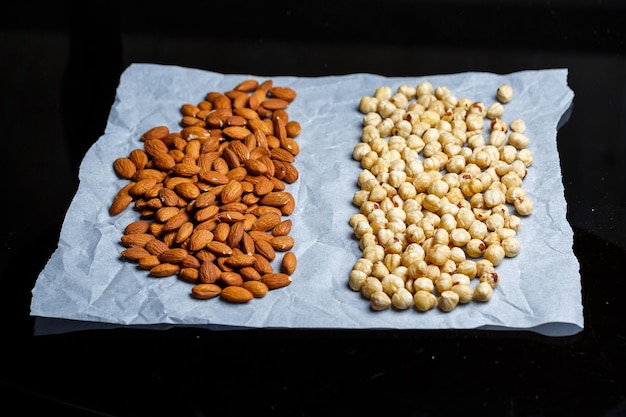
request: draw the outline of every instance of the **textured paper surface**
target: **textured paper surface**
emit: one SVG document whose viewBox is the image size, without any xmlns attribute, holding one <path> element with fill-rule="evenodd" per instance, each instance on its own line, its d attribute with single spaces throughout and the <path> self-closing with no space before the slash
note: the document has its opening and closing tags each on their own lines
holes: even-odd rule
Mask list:
<svg viewBox="0 0 626 417">
<path fill-rule="evenodd" d="M 572 104 L 574 95 L 567 83 L 567 69 L 523 71 L 509 74 L 473 73 L 392 78 L 369 74 L 360 74 L 307 78 L 281 76 L 229 75 L 173 66 L 133 64 L 123 73 L 104 134 L 88 151 L 79 170 L 80 185 L 65 217 L 56 251 L 40 274 L 32 293 L 31 314 L 40 318 L 75 320 L 83 326 L 95 325 L 185 325 L 230 328 L 453 329 L 522 329 L 555 336 L 576 334 L 584 327 L 579 266 L 572 249 L 573 233 L 568 223 L 556 139 L 559 122 Z M 523 186 L 534 203 L 534 213 L 523 220 L 518 236 L 523 249 L 517 257 L 506 260 L 496 268 L 502 280 L 489 303 L 461 305 L 448 314 L 435 310 L 423 314 L 413 310 L 372 312 L 368 301 L 348 288 L 348 275 L 361 252 L 347 220 L 359 210 L 351 203 L 361 165 L 351 157 L 354 146 L 359 142 L 363 115 L 357 110 L 360 99 L 384 84 L 394 91 L 403 83 L 416 86 L 421 80 L 448 87 L 457 97 L 468 97 L 488 105 L 494 102 L 496 88 L 503 83 L 511 84 L 515 93 L 513 101 L 506 105 L 503 120 L 524 119 L 534 160 Z M 175 278 L 153 279 L 134 264 L 120 260 L 120 237 L 126 225 L 139 217 L 131 208 L 116 217 L 110 217 L 107 210 L 115 194 L 127 182 L 116 177 L 111 166 L 116 157 L 127 156 L 134 148 L 141 148 L 140 134 L 157 125 L 167 125 L 173 131 L 180 130 L 180 105 L 198 102 L 210 91 L 227 91 L 243 80 L 251 77 L 294 88 L 299 95 L 288 110 L 291 119 L 300 121 L 303 130 L 298 139 L 301 150 L 295 161 L 301 178 L 287 189 L 297 198 L 296 210 L 291 216 L 299 263 L 291 285 L 245 305 L 230 305 L 219 300 L 196 300 L 190 297 L 191 285 Z M 56 331 L 51 327 L 40 326 L 41 333 Z"/>
</svg>

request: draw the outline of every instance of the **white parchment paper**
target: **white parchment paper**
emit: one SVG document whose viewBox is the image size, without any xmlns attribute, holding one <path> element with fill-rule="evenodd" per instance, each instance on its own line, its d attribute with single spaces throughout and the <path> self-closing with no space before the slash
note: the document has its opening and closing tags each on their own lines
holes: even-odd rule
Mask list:
<svg viewBox="0 0 626 417">
<path fill-rule="evenodd" d="M 574 94 L 567 84 L 567 69 L 532 70 L 508 74 L 470 73 L 394 78 L 365 74 L 304 78 L 287 76 L 263 77 L 248 74 L 228 75 L 174 66 L 133 64 L 123 73 L 105 132 L 88 151 L 79 170 L 80 185 L 64 219 L 58 246 L 38 278 L 32 292 L 31 315 L 43 318 L 72 320 L 82 324 L 145 325 L 185 325 L 224 328 L 442 329 L 523 329 L 554 336 L 575 334 L 584 328 L 579 265 L 572 249 L 573 233 L 568 223 L 556 139 L 559 122 L 572 103 Z M 348 221 L 358 209 L 351 203 L 361 165 L 352 159 L 353 147 L 360 141 L 362 114 L 357 110 L 360 99 L 384 84 L 394 90 L 403 83 L 416 86 L 421 80 L 448 87 L 457 97 L 468 97 L 488 105 L 494 102 L 496 89 L 503 82 L 513 86 L 514 100 L 505 106 L 504 121 L 520 118 L 526 122 L 534 159 L 523 186 L 534 203 L 534 213 L 523 220 L 518 236 L 523 249 L 517 257 L 506 260 L 496 268 L 502 280 L 488 303 L 461 305 L 448 314 L 435 310 L 420 314 L 416 310 L 372 312 L 368 301 L 348 288 L 348 274 L 361 253 Z M 107 212 L 114 195 L 127 182 L 117 178 L 111 166 L 116 157 L 127 156 L 134 148 L 141 148 L 140 134 L 157 125 L 168 125 L 172 131 L 180 130 L 180 105 L 200 102 L 208 91 L 227 91 L 246 78 L 272 79 L 276 85 L 293 87 L 299 95 L 288 110 L 291 119 L 300 121 L 303 131 L 297 139 L 302 149 L 295 162 L 301 178 L 287 188 L 297 197 L 296 211 L 291 215 L 298 266 L 291 285 L 244 305 L 231 305 L 219 300 L 196 300 L 190 297 L 190 285 L 175 278 L 154 279 L 131 263 L 120 260 L 120 237 L 126 225 L 139 217 L 131 208 L 113 218 Z"/>
</svg>

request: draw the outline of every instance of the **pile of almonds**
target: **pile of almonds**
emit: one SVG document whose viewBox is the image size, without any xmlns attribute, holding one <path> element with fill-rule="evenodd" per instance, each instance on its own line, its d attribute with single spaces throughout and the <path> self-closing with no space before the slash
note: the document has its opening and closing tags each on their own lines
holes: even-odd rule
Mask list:
<svg viewBox="0 0 626 417">
<path fill-rule="evenodd" d="M 261 82 L 249 78 L 225 93 L 210 91 L 197 105 L 186 103 L 181 106 L 181 131 L 172 132 L 167 126 L 155 126 L 140 137 L 144 147 L 132 150 L 128 156 L 117 158 L 113 165 L 116 175 L 129 181 L 115 196 L 109 210 L 111 216 L 117 215 L 131 206 L 141 217 L 126 226 L 121 239 L 123 259 L 135 263 L 153 278 L 176 276 L 191 285 L 191 296 L 200 299 L 219 298 L 234 303 L 242 303 L 265 296 L 268 291 L 289 285 L 298 261 L 291 250 L 295 242 L 290 233 L 293 222 L 288 217 L 293 213 L 296 201 L 286 186 L 298 180 L 300 174 L 294 164 L 300 148 L 295 139 L 301 131 L 300 123 L 289 119 L 286 109 L 296 97 L 296 91 L 288 87 L 274 86 L 272 80 Z"/>
</svg>

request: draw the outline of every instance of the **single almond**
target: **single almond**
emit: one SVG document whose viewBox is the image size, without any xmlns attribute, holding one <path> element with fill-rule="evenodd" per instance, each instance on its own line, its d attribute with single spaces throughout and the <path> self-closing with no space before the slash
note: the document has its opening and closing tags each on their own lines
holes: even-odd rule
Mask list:
<svg viewBox="0 0 626 417">
<path fill-rule="evenodd" d="M 245 127 L 239 126 L 230 126 L 223 128 L 222 131 L 226 136 L 232 139 L 241 140 L 242 140 L 247 136 L 252 133 L 250 130 Z"/>
<path fill-rule="evenodd" d="M 137 167 L 133 161 L 129 158 L 125 157 L 120 157 L 122 158 L 117 158 L 114 162 L 113 166 L 116 173 L 119 177 L 126 179 L 132 179 L 135 174 L 137 170 Z"/>
<path fill-rule="evenodd" d="M 244 281 L 242 276 L 238 272 L 234 271 L 223 271 L 220 275 L 219 279 L 220 283 L 224 286 L 240 286 Z"/>
<path fill-rule="evenodd" d="M 295 243 L 294 237 L 286 235 L 281 236 L 276 236 L 271 239 L 270 243 L 275 250 L 282 252 L 288 251 L 292 249 Z"/>
<path fill-rule="evenodd" d="M 215 297 L 221 294 L 222 289 L 219 285 L 207 283 L 202 283 L 193 286 L 191 292 L 193 297 L 200 299 L 210 299 Z"/>
<path fill-rule="evenodd" d="M 259 85 L 258 81 L 255 79 L 246 79 L 235 86 L 234 90 L 239 91 L 247 92 L 251 92 L 257 89 Z"/>
<path fill-rule="evenodd" d="M 247 267 L 243 267 L 239 268 L 239 273 L 245 281 L 257 281 L 261 279 L 261 274 L 252 266 L 245 266 Z M 256 259 L 255 257 L 255 261 L 256 263 Z"/>
<path fill-rule="evenodd" d="M 239 200 L 241 197 L 243 191 L 242 186 L 240 182 L 236 180 L 230 180 L 225 186 L 222 190 L 220 197 L 221 202 L 225 204 L 231 203 Z"/>
<path fill-rule="evenodd" d="M 142 247 L 131 247 L 126 249 L 121 252 L 121 256 L 127 260 L 136 262 L 140 260 L 142 258 L 151 254 L 144 248 Z"/>
<path fill-rule="evenodd" d="M 225 243 L 219 241 L 213 240 L 207 245 L 207 249 L 218 256 L 228 256 L 232 255 L 232 248 Z"/>
<path fill-rule="evenodd" d="M 271 273 L 273 272 L 273 268 L 272 265 L 268 259 L 264 256 L 260 254 L 256 253 L 252 256 L 254 256 L 256 261 L 253 267 L 256 270 L 262 275 L 266 274 Z"/>
<path fill-rule="evenodd" d="M 251 292 L 255 298 L 262 298 L 267 294 L 269 290 L 268 286 L 264 283 L 258 280 L 250 280 L 242 283 L 242 287 Z"/>
<path fill-rule="evenodd" d="M 281 215 L 273 212 L 268 212 L 260 216 L 259 216 L 252 226 L 251 230 L 256 231 L 261 231 L 266 232 L 271 230 L 281 222 Z"/>
<path fill-rule="evenodd" d="M 189 250 L 194 251 L 194 252 L 202 249 L 206 247 L 213 239 L 214 235 L 210 230 L 195 230 L 191 235 L 189 239 Z"/>
<path fill-rule="evenodd" d="M 180 266 L 176 264 L 167 263 L 163 263 L 150 269 L 149 275 L 153 277 L 166 277 L 174 275 L 179 272 Z"/>
<path fill-rule="evenodd" d="M 283 273 L 269 273 L 262 276 L 261 281 L 267 285 L 270 290 L 281 288 L 290 285 L 292 281 L 290 275 Z"/>
<path fill-rule="evenodd" d="M 288 275 L 292 275 L 295 271 L 297 266 L 297 258 L 294 252 L 286 252 L 283 257 L 281 263 L 281 272 L 282 272 Z"/>
<path fill-rule="evenodd" d="M 161 253 L 169 249 L 168 245 L 159 239 L 154 239 L 150 241 L 146 244 L 145 248 L 150 254 L 158 256 Z"/>
<path fill-rule="evenodd" d="M 292 228 L 292 220 L 290 219 L 284 219 L 272 229 L 271 234 L 274 236 L 281 236 L 288 235 L 290 232 Z"/>
<path fill-rule="evenodd" d="M 145 141 L 153 139 L 160 139 L 168 135 L 170 132 L 168 127 L 164 125 L 159 125 L 161 126 L 156 126 L 143 133 L 140 138 L 143 141 Z"/>
<path fill-rule="evenodd" d="M 149 229 L 151 223 L 149 221 L 145 220 L 137 220 L 130 223 L 126 226 L 124 230 L 124 234 L 142 233 L 146 233 L 150 230 Z"/>
<path fill-rule="evenodd" d="M 196 284 L 200 281 L 198 281 L 199 272 L 197 268 L 187 267 L 181 267 L 181 268 L 178 274 L 178 278 L 186 282 Z"/>
<path fill-rule="evenodd" d="M 255 259 L 253 255 L 243 254 L 234 254 L 224 260 L 225 264 L 233 268 L 248 267 L 254 265 Z"/>
<path fill-rule="evenodd" d="M 279 207 L 287 203 L 291 198 L 289 193 L 285 191 L 274 191 L 267 194 L 261 198 L 260 203 L 264 205 L 275 207 Z"/>
<path fill-rule="evenodd" d="M 254 295 L 250 291 L 243 287 L 239 286 L 227 286 L 221 291 L 220 298 L 226 301 L 233 303 L 244 303 L 248 302 L 254 298 Z"/>
<path fill-rule="evenodd" d="M 149 270 L 158 265 L 161 263 L 157 256 L 155 255 L 148 255 L 143 257 L 138 260 L 138 267 L 141 269 L 145 270 Z"/>
<path fill-rule="evenodd" d="M 156 238 L 152 234 L 146 233 L 132 233 L 126 234 L 121 236 L 121 243 L 126 247 L 145 247 L 147 243 L 151 240 Z"/>
<path fill-rule="evenodd" d="M 180 264 L 187 257 L 188 253 L 185 249 L 181 248 L 173 248 L 165 250 L 158 255 L 158 259 L 163 263 Z"/>
<path fill-rule="evenodd" d="M 290 102 L 295 99 L 297 95 L 295 90 L 291 88 L 287 87 L 273 86 L 269 91 L 271 96 Z"/>
<path fill-rule="evenodd" d="M 271 261 L 275 259 L 276 255 L 275 250 L 269 241 L 263 240 L 255 240 L 255 253 L 263 256 L 267 259 Z"/>
<path fill-rule="evenodd" d="M 198 271 L 198 278 L 199 282 L 206 283 L 215 283 L 219 277 L 221 272 L 213 262 L 208 260 L 202 262 Z"/>
</svg>

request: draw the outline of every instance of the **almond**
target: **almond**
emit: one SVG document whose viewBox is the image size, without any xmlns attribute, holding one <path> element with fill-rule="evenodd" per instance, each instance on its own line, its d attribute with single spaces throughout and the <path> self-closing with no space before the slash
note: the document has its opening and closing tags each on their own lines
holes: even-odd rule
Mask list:
<svg viewBox="0 0 626 417">
<path fill-rule="evenodd" d="M 272 229 L 271 234 L 274 236 L 282 236 L 287 235 L 290 233 L 292 226 L 292 220 L 290 219 L 286 219 L 284 220 L 283 220 Z"/>
<path fill-rule="evenodd" d="M 252 280 L 246 281 L 241 286 L 253 294 L 254 298 L 261 298 L 265 296 L 269 290 L 268 286 L 264 283 L 260 281 L 256 280 L 257 281 Z"/>
<path fill-rule="evenodd" d="M 248 79 L 241 82 L 235 86 L 234 90 L 239 91 L 247 92 L 251 92 L 257 89 L 259 85 L 258 81 L 254 79 Z"/>
<path fill-rule="evenodd" d="M 243 237 L 244 231 L 245 233 L 243 220 L 239 222 L 236 222 L 231 225 L 228 236 L 226 242 L 230 247 L 234 247 L 238 246 Z"/>
<path fill-rule="evenodd" d="M 150 241 L 146 244 L 145 248 L 150 254 L 158 256 L 158 255 L 164 251 L 169 249 L 169 247 L 162 241 L 158 239 L 154 239 Z"/>
<path fill-rule="evenodd" d="M 197 186 L 193 183 L 189 182 L 184 182 L 176 185 L 174 189 L 177 194 L 184 199 L 190 201 L 196 199 L 200 195 L 200 191 Z"/>
<path fill-rule="evenodd" d="M 236 180 L 230 180 L 225 186 L 222 190 L 220 197 L 221 202 L 225 204 L 231 203 L 239 200 L 243 191 L 242 186 L 240 182 Z"/>
<path fill-rule="evenodd" d="M 166 263 L 179 264 L 184 261 L 188 254 L 187 250 L 180 248 L 172 248 L 164 251 L 159 254 L 158 258 L 162 263 Z"/>
<path fill-rule="evenodd" d="M 271 239 L 270 243 L 275 250 L 283 252 L 289 250 L 293 248 L 295 242 L 292 236 L 285 235 L 283 236 L 276 236 Z"/>
<path fill-rule="evenodd" d="M 200 167 L 193 163 L 186 162 L 182 162 L 176 164 L 171 170 L 177 175 L 185 177 L 190 177 L 199 173 L 200 171 Z"/>
<path fill-rule="evenodd" d="M 261 231 L 266 232 L 271 230 L 277 225 L 281 222 L 281 215 L 273 212 L 268 212 L 258 217 L 258 218 L 254 223 L 251 230 L 256 231 Z"/>
<path fill-rule="evenodd" d="M 149 159 L 147 154 L 146 154 L 144 150 L 140 149 L 135 149 L 131 151 L 129 155 L 129 159 L 135 164 L 137 170 L 139 170 L 144 169 L 147 164 Z"/>
<path fill-rule="evenodd" d="M 179 195 L 172 189 L 166 187 L 162 187 L 159 191 L 159 198 L 162 202 L 164 206 L 172 207 L 176 207 L 179 202 Z"/>
<path fill-rule="evenodd" d="M 199 272 L 197 268 L 189 267 L 181 267 L 181 268 L 178 274 L 178 278 L 186 282 L 197 284 L 198 280 Z"/>
<path fill-rule="evenodd" d="M 143 141 L 147 141 L 153 139 L 160 139 L 166 136 L 170 133 L 168 127 L 163 125 L 159 126 L 156 126 L 150 129 L 141 135 L 140 139 Z"/>
<path fill-rule="evenodd" d="M 283 87 L 275 86 L 269 90 L 271 96 L 290 102 L 294 100 L 297 95 L 295 90 L 291 88 L 287 87 Z"/>
<path fill-rule="evenodd" d="M 156 266 L 150 269 L 149 275 L 155 277 L 165 277 L 174 275 L 179 272 L 180 268 L 179 265 L 175 264 L 165 263 Z"/>
<path fill-rule="evenodd" d="M 156 238 L 152 234 L 146 233 L 129 233 L 131 234 L 126 234 L 121 237 L 121 243 L 126 247 L 145 247 L 147 243 L 151 240 Z"/>
<path fill-rule="evenodd" d="M 189 250 L 194 251 L 194 252 L 204 248 L 212 241 L 214 236 L 212 232 L 208 230 L 196 230 L 191 234 L 189 241 Z"/>
<path fill-rule="evenodd" d="M 193 286 L 191 292 L 193 297 L 200 299 L 208 299 L 213 298 L 221 294 L 222 290 L 220 286 L 215 284 L 205 283 L 207 284 L 203 283 L 199 284 Z"/>
<path fill-rule="evenodd" d="M 253 256 L 254 256 L 256 261 L 253 267 L 256 270 L 262 275 L 266 274 L 271 273 L 273 272 L 273 268 L 269 260 L 264 256 L 260 254 L 254 254 Z"/>
<path fill-rule="evenodd" d="M 240 286 L 244 281 L 242 276 L 238 272 L 232 271 L 225 271 L 220 274 L 219 279 L 222 285 L 227 286 Z"/>
<path fill-rule="evenodd" d="M 257 159 L 248 159 L 244 161 L 243 165 L 246 169 L 249 174 L 254 175 L 262 175 L 267 173 L 268 169 L 266 165 L 261 161 Z"/>
<path fill-rule="evenodd" d="M 248 267 L 254 265 L 255 259 L 253 255 L 243 254 L 234 254 L 224 260 L 225 264 L 233 268 Z"/>
<path fill-rule="evenodd" d="M 289 102 L 280 98 L 270 97 L 271 98 L 266 98 L 261 104 L 265 109 L 272 110 L 279 110 L 287 108 L 289 106 Z"/>
<path fill-rule="evenodd" d="M 292 281 L 290 275 L 283 273 L 269 273 L 261 276 L 261 282 L 265 283 L 270 290 L 284 287 L 289 285 Z"/>
<path fill-rule="evenodd" d="M 155 255 L 148 255 L 141 257 L 138 261 L 138 267 L 145 270 L 149 270 L 158 265 L 161 263 L 157 256 Z"/>
<path fill-rule="evenodd" d="M 228 256 L 232 255 L 232 248 L 225 243 L 214 240 L 207 245 L 207 249 L 218 256 Z"/>
<path fill-rule="evenodd" d="M 116 173 L 119 177 L 126 179 L 132 179 L 135 174 L 137 170 L 137 167 L 133 161 L 129 158 L 125 157 L 120 157 L 122 158 L 117 158 L 114 162 L 113 166 Z"/>
<path fill-rule="evenodd" d="M 261 198 L 260 203 L 264 205 L 275 207 L 279 207 L 285 204 L 289 201 L 291 197 L 289 193 L 284 191 L 275 191 L 269 193 Z"/>
<path fill-rule="evenodd" d="M 245 267 L 239 268 L 239 272 L 242 277 L 245 281 L 257 281 L 261 279 L 261 274 L 252 266 L 247 266 L 249 267 Z M 256 263 L 256 259 L 255 257 L 255 261 Z"/>
<path fill-rule="evenodd" d="M 212 185 L 223 185 L 227 184 L 230 180 L 226 174 L 215 170 L 209 171 L 199 171 L 199 175 L 201 179 Z"/>
<path fill-rule="evenodd" d="M 198 271 L 198 278 L 199 282 L 206 283 L 215 283 L 219 277 L 221 271 L 217 267 L 212 261 L 207 260 L 202 262 Z"/>
<path fill-rule="evenodd" d="M 269 241 L 261 240 L 255 240 L 255 253 L 260 254 L 270 261 L 275 259 L 276 255 L 275 250 Z"/>
<path fill-rule="evenodd" d="M 146 233 L 150 230 L 149 229 L 151 223 L 149 221 L 145 220 L 138 220 L 130 223 L 126 226 L 124 230 L 124 234 L 142 233 Z"/>
<path fill-rule="evenodd" d="M 294 252 L 286 252 L 283 257 L 281 263 L 281 272 L 282 272 L 288 275 L 292 275 L 295 271 L 297 266 L 297 258 Z"/>
<path fill-rule="evenodd" d="M 121 254 L 122 257 L 130 261 L 134 261 L 136 262 L 140 260 L 142 258 L 151 254 L 144 248 L 142 247 L 131 247 L 122 251 Z"/>
<path fill-rule="evenodd" d="M 223 133 L 230 138 L 238 140 L 242 140 L 247 136 L 252 133 L 250 130 L 244 127 L 238 126 L 229 126 L 221 130 Z"/>
<path fill-rule="evenodd" d="M 244 303 L 248 302 L 254 298 L 254 295 L 248 290 L 243 287 L 239 286 L 226 286 L 221 292 L 220 297 L 226 301 L 233 303 Z"/>
</svg>

